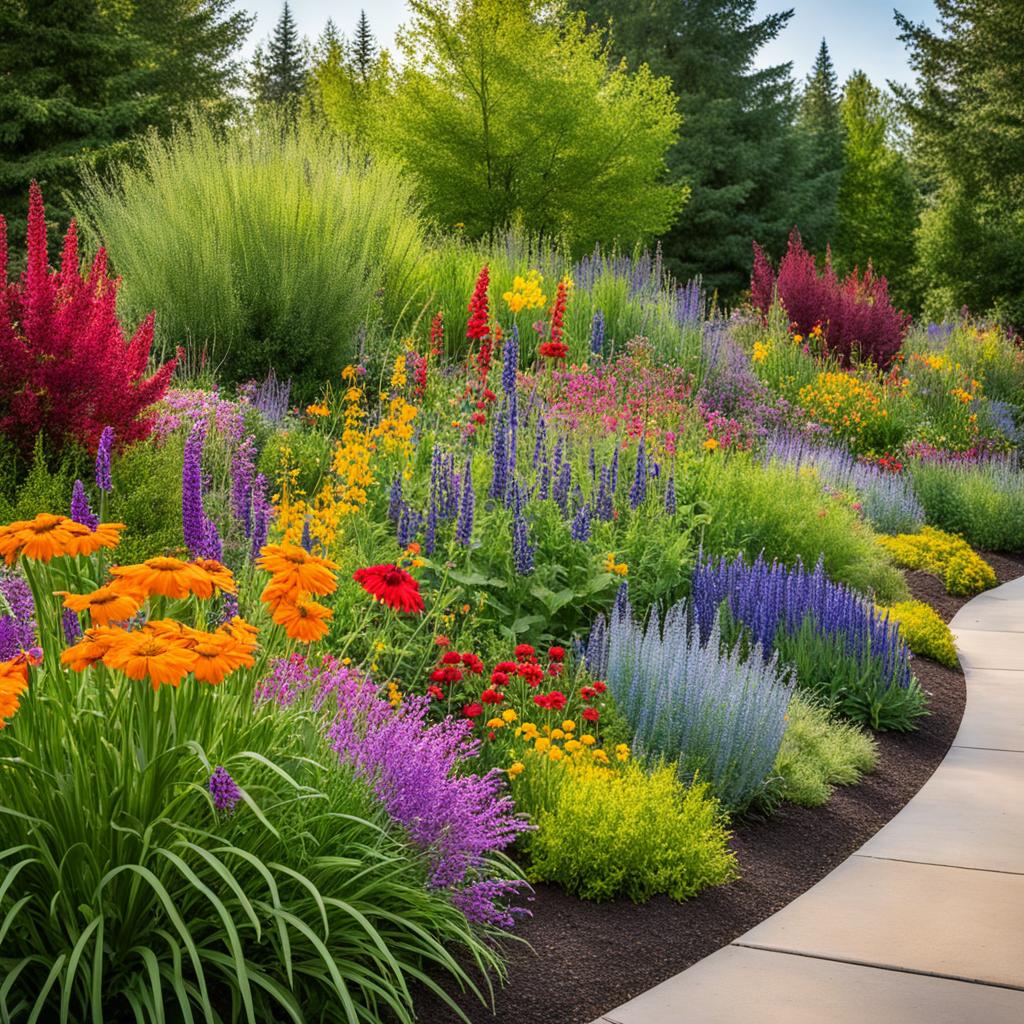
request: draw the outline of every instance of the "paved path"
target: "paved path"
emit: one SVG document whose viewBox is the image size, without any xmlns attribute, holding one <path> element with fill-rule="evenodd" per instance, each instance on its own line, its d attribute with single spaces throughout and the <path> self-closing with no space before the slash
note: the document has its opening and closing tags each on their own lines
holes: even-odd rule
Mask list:
<svg viewBox="0 0 1024 1024">
<path fill-rule="evenodd" d="M 936 1024 L 1024 1024 L 1024 582 L 1024 577 L 973 599 L 951 622 L 966 677 L 967 709 L 953 746 L 935 773 L 903 810 L 851 857 L 794 902 L 703 961 L 605 1015 L 598 1024 Z"/>
</svg>

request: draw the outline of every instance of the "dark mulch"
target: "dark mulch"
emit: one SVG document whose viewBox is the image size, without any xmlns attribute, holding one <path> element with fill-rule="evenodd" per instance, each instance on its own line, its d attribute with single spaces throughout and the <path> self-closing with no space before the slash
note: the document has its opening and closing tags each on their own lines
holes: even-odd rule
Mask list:
<svg viewBox="0 0 1024 1024">
<path fill-rule="evenodd" d="M 741 878 L 680 905 L 660 896 L 640 906 L 623 900 L 604 904 L 582 902 L 549 885 L 538 886 L 530 917 L 517 931 L 530 945 L 509 944 L 509 981 L 497 995 L 495 1016 L 478 1005 L 464 1004 L 473 1024 L 585 1024 L 717 950 L 800 895 L 845 859 L 883 825 L 918 791 L 945 755 L 960 724 L 965 698 L 963 674 L 925 659 L 915 659 L 915 673 L 930 696 L 930 714 L 914 734 L 879 734 L 880 757 L 877 770 L 856 787 L 838 788 L 826 806 L 812 809 L 786 806 L 767 821 L 743 823 L 735 829 L 732 845 L 738 856 Z M 967 600 L 948 596 L 935 578 L 914 571 L 907 576 L 913 596 L 933 604 L 947 622 Z M 1002 582 L 1024 575 L 1024 556 L 985 555 Z M 417 1000 L 423 1022 L 448 1024 L 456 1018 L 430 999 Z"/>
</svg>

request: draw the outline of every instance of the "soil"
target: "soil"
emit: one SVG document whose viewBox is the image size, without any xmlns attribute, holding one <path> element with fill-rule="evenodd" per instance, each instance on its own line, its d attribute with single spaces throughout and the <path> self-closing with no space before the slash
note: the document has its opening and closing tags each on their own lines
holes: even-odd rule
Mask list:
<svg viewBox="0 0 1024 1024">
<path fill-rule="evenodd" d="M 964 674 L 923 658 L 914 659 L 914 672 L 930 697 L 930 715 L 910 734 L 879 734 L 878 768 L 855 787 L 838 787 L 827 804 L 814 809 L 784 805 L 769 820 L 745 822 L 734 828 L 732 845 L 738 856 L 741 877 L 728 885 L 708 890 L 681 905 L 661 896 L 639 906 L 624 900 L 600 904 L 580 901 L 551 886 L 537 885 L 530 918 L 516 929 L 524 943 L 507 943 L 508 980 L 495 997 L 495 1014 L 467 1000 L 462 1004 L 474 1024 L 584 1024 L 707 956 L 795 899 L 850 855 L 902 808 L 932 774 L 951 744 L 963 714 L 965 698 Z M 930 603 L 948 621 L 968 599 L 948 596 L 937 579 L 919 571 L 906 573 L 913 597 Z M 1024 557 L 981 553 L 995 570 L 1000 583 L 1024 575 Z M 416 1000 L 424 1024 L 453 1024 L 456 1016 L 428 996 Z"/>
</svg>

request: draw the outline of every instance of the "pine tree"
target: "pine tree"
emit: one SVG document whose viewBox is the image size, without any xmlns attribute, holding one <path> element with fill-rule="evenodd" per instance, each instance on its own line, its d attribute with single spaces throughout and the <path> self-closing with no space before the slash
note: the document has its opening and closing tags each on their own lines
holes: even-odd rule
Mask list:
<svg viewBox="0 0 1024 1024">
<path fill-rule="evenodd" d="M 351 55 L 353 68 L 358 77 L 365 83 L 369 77 L 377 56 L 378 49 L 375 38 L 371 31 L 365 10 L 361 10 L 355 33 Z"/>
<path fill-rule="evenodd" d="M 918 236 L 918 271 L 924 282 L 926 311 L 940 316 L 965 304 L 978 313 L 992 309 L 1018 327 L 1024 326 L 1024 47 L 1024 7 L 1019 0 L 936 0 L 939 29 L 913 23 L 897 13 L 901 40 L 909 47 L 915 86 L 894 88 L 913 130 L 913 153 L 932 193 Z"/>
<path fill-rule="evenodd" d="M 258 102 L 280 104 L 297 110 L 299 101 L 305 92 L 309 63 L 305 45 L 299 36 L 297 27 L 288 2 L 286 0 L 273 33 L 265 48 L 258 47 L 253 59 L 253 90 Z"/>
<path fill-rule="evenodd" d="M 843 127 L 840 111 L 840 97 L 837 78 L 826 42 L 823 38 L 816 59 L 800 98 L 797 122 L 804 144 L 804 165 L 803 174 L 806 192 L 805 212 L 799 226 L 805 243 L 812 251 L 823 252 L 830 242 L 834 242 L 837 218 L 837 195 L 843 167 Z"/>
</svg>

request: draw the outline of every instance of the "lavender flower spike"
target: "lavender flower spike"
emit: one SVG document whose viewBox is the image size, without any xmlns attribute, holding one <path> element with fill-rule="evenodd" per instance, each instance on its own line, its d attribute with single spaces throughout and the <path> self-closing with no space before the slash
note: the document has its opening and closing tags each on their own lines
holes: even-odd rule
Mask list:
<svg viewBox="0 0 1024 1024">
<path fill-rule="evenodd" d="M 462 547 L 468 547 L 471 542 L 473 529 L 475 506 L 475 494 L 473 486 L 471 461 L 467 461 L 463 481 L 462 494 L 456 526 L 456 540 Z"/>
<path fill-rule="evenodd" d="M 106 426 L 100 436 L 95 464 L 95 478 L 97 487 L 108 493 L 112 492 L 111 467 L 111 453 L 115 437 L 115 433 L 112 427 Z"/>
<path fill-rule="evenodd" d="M 70 517 L 75 522 L 87 526 L 90 530 L 95 531 L 99 523 L 99 517 L 92 513 L 83 483 L 80 479 L 76 479 L 73 489 L 70 511 Z"/>
<path fill-rule="evenodd" d="M 222 814 L 231 815 L 241 799 L 241 791 L 231 776 L 223 766 L 217 766 L 209 778 L 208 785 L 215 809 Z"/>
</svg>

